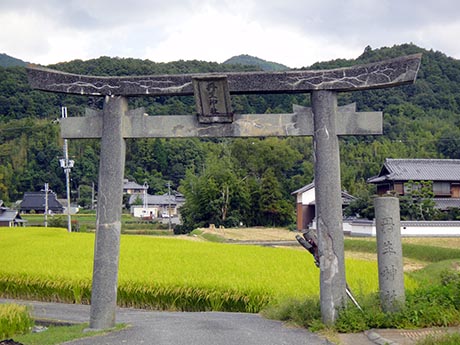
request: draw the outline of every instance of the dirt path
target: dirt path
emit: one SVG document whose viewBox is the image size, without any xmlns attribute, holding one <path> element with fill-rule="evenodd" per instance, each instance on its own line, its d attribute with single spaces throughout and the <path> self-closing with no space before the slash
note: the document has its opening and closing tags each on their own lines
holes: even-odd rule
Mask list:
<svg viewBox="0 0 460 345">
<path fill-rule="evenodd" d="M 253 228 L 246 228 L 242 229 L 236 228 L 216 228 L 215 230 L 205 229 L 200 229 L 206 232 L 210 232 L 221 236 L 229 240 L 250 241 L 295 241 L 295 235 L 298 233 L 281 228 L 273 228 L 255 227 Z"/>
<path fill-rule="evenodd" d="M 295 236 L 299 233 L 282 228 L 273 228 L 255 227 L 253 228 L 205 228 L 199 229 L 205 234 L 207 233 L 219 236 L 231 241 L 280 242 L 284 241 L 289 242 L 296 241 Z M 436 246 L 446 248 L 460 248 L 460 238 L 428 237 L 406 237 L 402 239 L 403 243 L 408 243 L 412 244 Z M 345 257 L 369 261 L 377 261 L 377 253 L 364 253 L 360 252 L 346 251 Z M 407 272 L 416 270 L 425 267 L 427 263 L 416 260 L 404 258 L 404 271 Z M 358 240 L 377 241 L 375 238 L 361 238 L 355 238 Z M 290 246 L 291 249 L 304 250 L 299 246 Z M 200 240 L 200 237 L 187 236 L 192 240 Z M 354 239 L 349 237 L 347 239 Z"/>
</svg>

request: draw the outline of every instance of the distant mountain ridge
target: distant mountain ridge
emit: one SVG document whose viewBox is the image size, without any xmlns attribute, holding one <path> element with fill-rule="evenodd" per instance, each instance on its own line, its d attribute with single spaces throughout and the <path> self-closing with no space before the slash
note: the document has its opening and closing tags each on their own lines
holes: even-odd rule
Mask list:
<svg viewBox="0 0 460 345">
<path fill-rule="evenodd" d="M 230 58 L 223 62 L 223 64 L 229 65 L 229 64 L 233 65 L 252 66 L 256 67 L 264 71 L 280 71 L 289 70 L 289 67 L 279 63 L 269 61 L 256 57 L 245 54 L 241 54 Z M 25 66 L 27 65 L 27 62 L 17 58 L 8 55 L 4 53 L 0 53 L 0 67 Z"/>
<path fill-rule="evenodd" d="M 236 64 L 250 66 L 256 66 L 265 71 L 278 71 L 289 70 L 290 68 L 282 64 L 268 61 L 252 56 L 245 54 L 235 56 L 223 62 L 223 64 Z"/>
<path fill-rule="evenodd" d="M 353 66 L 418 53 L 423 53 L 420 69 L 415 83 L 394 88 L 337 94 L 339 105 L 355 103 L 359 112 L 383 111 L 383 135 L 374 137 L 364 136 L 352 136 L 341 139 L 342 187 L 353 194 L 365 192 L 372 196 L 373 190 L 367 190 L 366 179 L 378 174 L 385 158 L 437 158 L 460 159 L 460 60 L 448 57 L 442 52 L 424 49 L 410 43 L 374 49 L 367 47 L 357 59 L 341 59 L 319 62 L 303 69 L 320 70 Z M 208 160 L 215 166 L 216 159 L 225 157 L 222 167 L 229 167 L 238 179 L 245 180 L 252 179 L 246 188 L 253 188 L 241 194 L 241 200 L 257 206 L 260 199 L 262 175 L 267 171 L 265 161 L 274 163 L 271 175 L 275 172 L 276 180 L 269 175 L 270 185 L 280 184 L 284 203 L 292 203 L 290 192 L 312 181 L 314 168 L 312 139 L 308 138 L 269 139 L 265 144 L 256 140 L 237 139 L 229 144 L 207 139 L 166 140 L 158 139 L 132 140 L 127 148 L 126 176 L 141 183 L 146 180 L 156 190 L 163 191 L 168 180 L 178 187 L 189 169 L 195 174 L 202 173 Z M 30 87 L 24 67 L 0 68 L 0 198 L 8 203 L 21 198 L 24 192 L 41 189 L 45 181 L 50 181 L 56 194 L 62 195 L 66 192 L 58 157 L 62 154 L 62 141 L 59 136 L 59 126 L 51 124 L 59 115 L 61 105 L 66 105 L 71 116 L 82 116 L 87 106 L 102 109 L 104 97 L 88 98 L 34 91 Z M 247 72 L 261 70 L 261 66 L 236 64 L 209 62 L 194 60 L 163 63 L 131 58 L 111 58 L 107 56 L 85 61 L 75 60 L 46 67 L 75 74 L 107 76 L 185 74 Z M 292 104 L 311 106 L 311 98 L 304 94 L 252 94 L 231 96 L 233 111 L 237 114 L 292 114 Z M 85 141 L 73 140 L 70 145 L 70 152 L 77 162 L 72 172 L 75 186 L 86 186 L 90 190 L 91 181 L 97 181 L 99 142 L 95 140 Z M 138 97 L 132 100 L 131 107 L 143 107 L 148 115 L 196 115 L 194 97 Z M 284 162 L 277 158 L 282 155 L 288 161 L 297 161 L 289 170 L 284 170 Z M 208 154 L 217 154 L 222 149 L 222 156 L 207 159 Z M 214 141 L 220 148 L 209 149 Z"/>
<path fill-rule="evenodd" d="M 23 66 L 27 65 L 27 63 L 22 60 L 15 58 L 3 53 L 0 53 L 0 66 L 3 67 Z"/>
</svg>

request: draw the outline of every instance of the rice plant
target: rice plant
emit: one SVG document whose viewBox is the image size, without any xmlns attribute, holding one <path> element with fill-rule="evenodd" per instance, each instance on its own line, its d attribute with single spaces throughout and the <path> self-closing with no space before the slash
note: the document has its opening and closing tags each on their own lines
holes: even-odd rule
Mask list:
<svg viewBox="0 0 460 345">
<path fill-rule="evenodd" d="M 33 325 L 33 321 L 27 307 L 13 304 L 0 304 L 0 340 L 3 339 L 8 338 L 16 334 L 22 334 L 26 333 L 30 331 Z"/>
<path fill-rule="evenodd" d="M 211 310 L 257 312 L 268 304 L 280 300 L 319 295 L 319 272 L 308 253 L 289 249 L 188 241 L 180 239 L 122 235 L 120 252 L 118 302 L 120 306 L 188 311 Z M 52 228 L 31 228 L 0 229 L 0 295 L 4 297 L 59 301 L 74 303 L 90 303 L 94 240 L 94 233 L 67 233 L 66 229 Z M 347 281 L 353 290 L 365 293 L 377 291 L 377 263 L 355 260 L 347 260 Z"/>
</svg>

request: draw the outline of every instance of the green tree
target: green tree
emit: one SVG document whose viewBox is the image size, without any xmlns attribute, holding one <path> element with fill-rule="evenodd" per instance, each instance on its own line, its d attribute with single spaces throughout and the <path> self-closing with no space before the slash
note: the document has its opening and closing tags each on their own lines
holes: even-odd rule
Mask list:
<svg viewBox="0 0 460 345">
<path fill-rule="evenodd" d="M 440 134 L 439 139 L 437 143 L 437 149 L 444 157 L 452 159 L 460 159 L 460 130 L 456 127 L 450 127 L 443 130 Z"/>
<path fill-rule="evenodd" d="M 84 185 L 79 185 L 78 190 L 78 200 L 77 198 L 78 205 L 84 208 L 91 208 L 92 204 L 92 186 Z"/>
<path fill-rule="evenodd" d="M 70 140 L 70 147 L 72 148 L 69 153 L 70 157 L 74 160 L 74 167 L 71 172 L 71 177 L 75 182 L 78 186 L 83 185 L 89 186 L 93 183 L 98 183 L 99 160 L 99 156 L 95 149 L 89 143 L 82 148 L 82 152 L 75 152 L 78 147 L 77 145 L 73 145 L 74 143 Z"/>
<path fill-rule="evenodd" d="M 406 220 L 432 220 L 439 217 L 439 212 L 435 207 L 435 203 L 433 199 L 434 195 L 432 185 L 432 181 L 408 181 L 405 185 L 405 191 L 404 195 L 400 197 L 400 207 L 401 219 Z"/>
<path fill-rule="evenodd" d="M 350 202 L 350 203 L 344 210 L 344 215 L 348 217 L 355 217 L 366 218 L 370 220 L 375 219 L 375 212 L 374 208 L 373 199 L 375 195 L 375 186 L 372 186 L 372 188 L 361 188 L 358 193 L 354 195 L 356 199 Z"/>
<path fill-rule="evenodd" d="M 281 185 L 276 178 L 273 168 L 268 168 L 262 177 L 261 182 L 259 208 L 262 218 L 261 217 L 262 225 L 277 226 L 283 226 L 292 223 L 294 219 L 294 209 L 293 204 L 288 202 L 287 200 L 283 198 L 283 194 L 281 189 Z"/>
<path fill-rule="evenodd" d="M 180 191 L 184 194 L 186 201 L 181 211 L 182 218 L 185 226 L 189 229 L 201 226 L 207 226 L 211 224 L 229 226 L 235 226 L 242 222 L 246 222 L 249 206 L 249 195 L 245 181 L 245 178 L 240 178 L 236 173 L 231 161 L 228 156 L 216 156 L 212 153 L 207 159 L 204 171 L 199 175 L 195 175 L 191 169 L 187 171 L 185 179 L 181 183 Z"/>
<path fill-rule="evenodd" d="M 9 190 L 8 186 L 11 185 L 11 180 L 12 182 L 11 176 L 13 172 L 10 165 L 6 166 L 0 166 L 0 200 L 7 202 L 9 201 Z"/>
</svg>

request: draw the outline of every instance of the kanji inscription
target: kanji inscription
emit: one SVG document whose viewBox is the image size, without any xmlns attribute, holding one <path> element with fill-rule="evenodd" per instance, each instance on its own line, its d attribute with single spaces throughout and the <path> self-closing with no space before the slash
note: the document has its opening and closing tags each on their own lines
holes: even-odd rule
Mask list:
<svg viewBox="0 0 460 345">
<path fill-rule="evenodd" d="M 394 223 L 392 217 L 386 217 L 381 220 L 381 231 L 384 233 L 390 233 L 394 231 Z"/>
<path fill-rule="evenodd" d="M 395 277 L 398 271 L 396 267 L 394 265 L 390 265 L 385 267 L 381 270 L 381 275 L 384 279 L 394 281 L 395 279 Z"/>
<path fill-rule="evenodd" d="M 199 122 L 202 123 L 224 123 L 233 122 L 233 114 L 231 104 L 230 95 L 226 76 L 214 76 L 210 77 L 193 77 L 194 92 Z"/>
<path fill-rule="evenodd" d="M 383 243 L 382 250 L 382 254 L 396 254 L 396 251 L 394 247 L 392 242 L 390 241 L 386 241 L 384 242 Z"/>
</svg>

